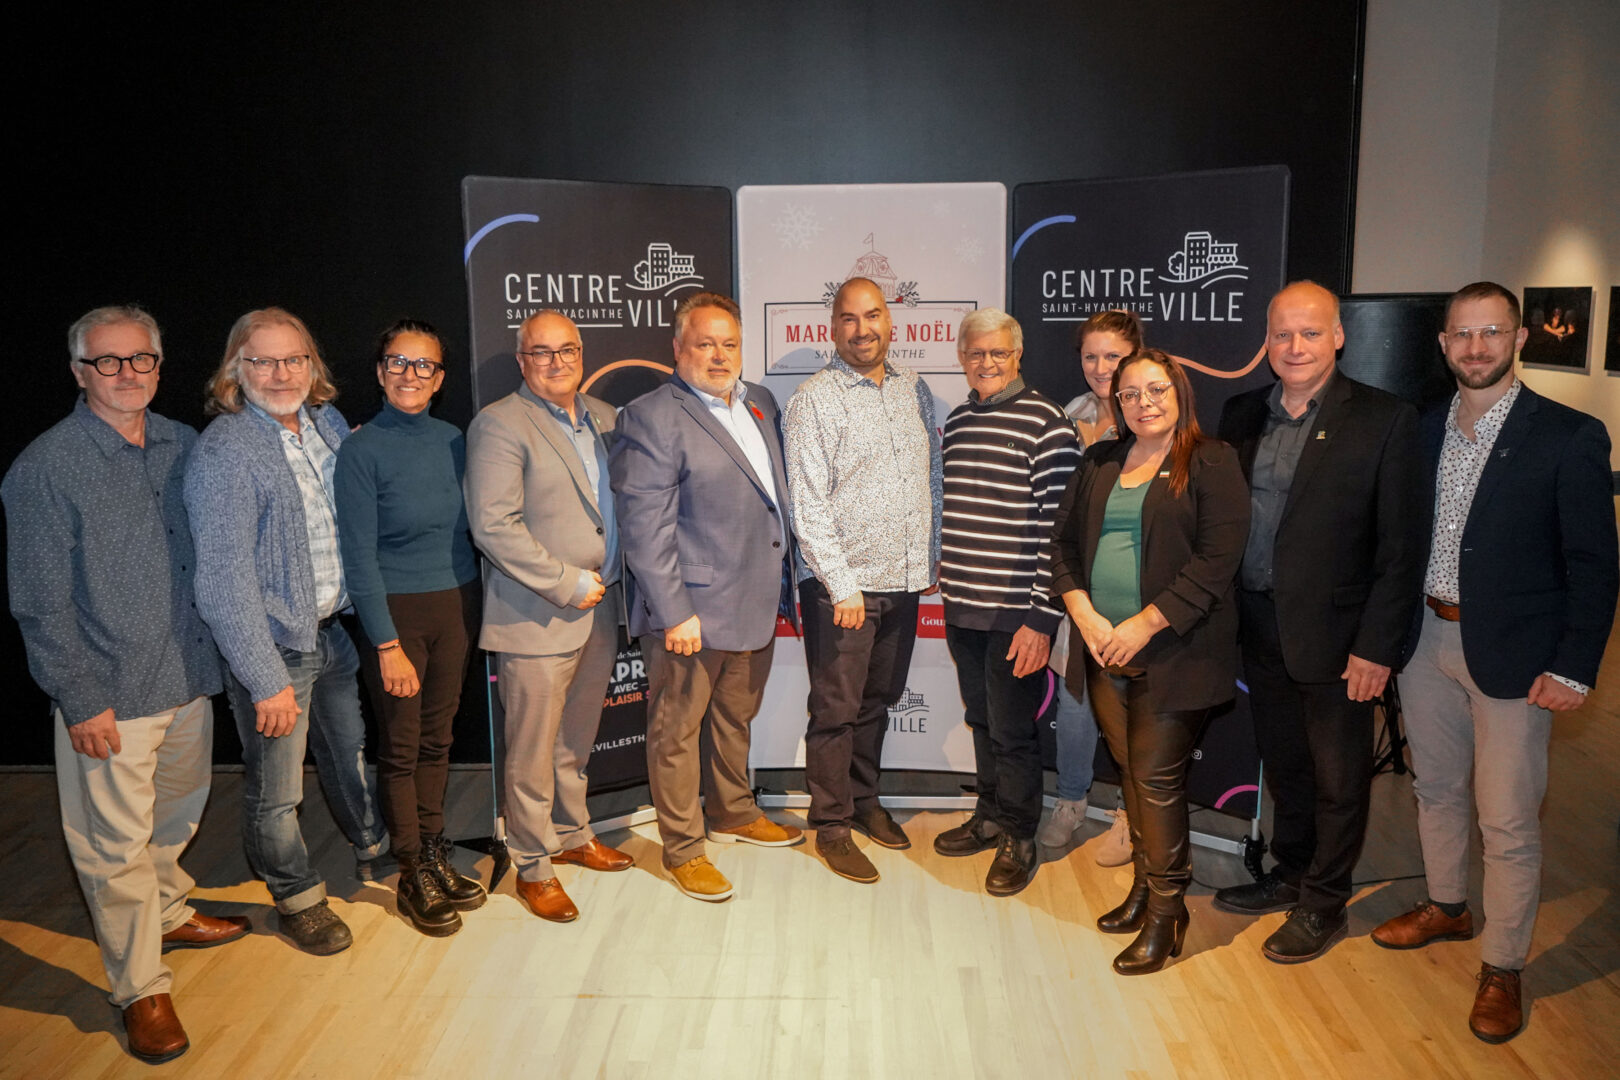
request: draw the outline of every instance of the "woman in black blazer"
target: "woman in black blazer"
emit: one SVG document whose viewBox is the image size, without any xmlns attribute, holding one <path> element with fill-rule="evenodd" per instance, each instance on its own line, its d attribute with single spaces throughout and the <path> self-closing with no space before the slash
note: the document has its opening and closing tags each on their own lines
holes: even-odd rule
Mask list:
<svg viewBox="0 0 1620 1080">
<path fill-rule="evenodd" d="M 1103 932 L 1139 934 L 1113 965 L 1122 975 L 1153 972 L 1181 950 L 1188 919 L 1183 897 L 1191 877 L 1185 779 L 1190 755 L 1211 709 L 1233 698 L 1238 665 L 1237 622 L 1232 589 L 1248 536 L 1250 499 L 1237 456 L 1227 444 L 1203 437 L 1196 419 L 1191 387 L 1179 363 L 1161 351 L 1147 348 L 1124 360 L 1114 374 L 1112 391 L 1127 432 L 1120 440 L 1093 445 L 1071 481 L 1057 516 L 1053 582 L 1087 647 L 1071 652 L 1066 678 L 1072 687 L 1088 686 L 1099 722 L 1118 765 L 1131 830 L 1135 881 L 1126 901 L 1097 920 Z"/>
</svg>

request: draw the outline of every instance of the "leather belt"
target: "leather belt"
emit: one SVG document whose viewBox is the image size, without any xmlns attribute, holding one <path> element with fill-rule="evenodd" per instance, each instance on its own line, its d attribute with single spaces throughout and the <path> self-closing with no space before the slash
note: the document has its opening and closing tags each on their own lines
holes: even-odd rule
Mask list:
<svg viewBox="0 0 1620 1080">
<path fill-rule="evenodd" d="M 1440 618 L 1447 621 L 1460 622 L 1460 606 L 1443 601 L 1431 595 L 1426 595 L 1425 600 L 1426 605 Z"/>
</svg>

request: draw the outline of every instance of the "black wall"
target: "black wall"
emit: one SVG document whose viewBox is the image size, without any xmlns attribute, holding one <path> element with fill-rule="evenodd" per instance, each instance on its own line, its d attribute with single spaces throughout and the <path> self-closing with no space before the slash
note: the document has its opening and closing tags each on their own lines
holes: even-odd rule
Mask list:
<svg viewBox="0 0 1620 1080">
<path fill-rule="evenodd" d="M 1232 6 L 1189 0 L 1039 4 L 816 2 L 636 3 L 221 5 L 171 15 L 148 6 L 96 21 L 78 4 L 35 8 L 10 47 L 14 143 L 11 259 L 19 303 L 9 320 L 12 381 L 0 401 L 0 464 L 71 407 L 74 389 L 65 365 L 65 327 L 89 306 L 131 299 L 146 304 L 165 328 L 165 367 L 155 409 L 201 425 L 201 391 L 233 319 L 247 309 L 280 303 L 307 319 L 336 373 L 350 420 L 366 420 L 379 404 L 365 360 L 372 335 L 406 312 L 438 323 L 454 349 L 467 341 L 458 182 L 464 174 L 708 184 L 1001 180 L 1005 184 L 1283 162 L 1294 174 L 1289 272 L 1341 289 L 1348 283 L 1363 7 L 1359 0 L 1263 0 Z M 0 742 L 0 763 L 50 760 L 44 701 L 27 678 L 14 622 L 0 618 L 0 648 L 15 736 Z M 461 424 L 471 418 L 470 387 L 452 374 L 436 414 Z M 482 695 L 472 696 L 463 720 L 482 714 Z"/>
</svg>

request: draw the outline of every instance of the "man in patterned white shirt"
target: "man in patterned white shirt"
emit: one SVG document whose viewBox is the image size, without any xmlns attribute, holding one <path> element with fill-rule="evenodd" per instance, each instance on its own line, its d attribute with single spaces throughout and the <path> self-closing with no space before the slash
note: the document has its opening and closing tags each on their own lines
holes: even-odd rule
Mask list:
<svg viewBox="0 0 1620 1080">
<path fill-rule="evenodd" d="M 185 477 L 185 501 L 196 546 L 196 603 L 228 664 L 227 692 L 245 756 L 243 833 L 249 864 L 265 880 L 278 911 L 281 930 L 301 948 L 319 956 L 344 950 L 353 942 L 350 930 L 328 904 L 323 878 L 313 866 L 298 823 L 306 743 L 313 748 L 319 775 L 335 820 L 355 848 L 359 876 L 376 878 L 385 835 L 363 758 L 364 728 L 358 700 L 358 654 L 338 615 L 350 607 L 338 551 L 333 489 L 336 452 L 350 427 L 330 401 L 337 394 L 306 325 L 285 310 L 270 307 L 243 315 L 231 329 L 221 364 L 208 385 L 207 411 L 217 414 L 197 443 Z"/>
<path fill-rule="evenodd" d="M 866 278 L 851 278 L 839 288 L 832 305 L 831 331 L 838 356 L 800 385 L 783 411 L 786 460 L 794 526 L 809 574 L 799 582 L 810 684 L 805 777 L 812 798 L 808 821 L 817 832 L 817 850 L 835 873 L 861 883 L 876 882 L 877 870 L 851 839 L 852 828 L 888 848 L 909 848 L 908 836 L 878 802 L 878 782 L 888 706 L 903 693 L 916 633 L 918 596 L 935 590 L 943 497 L 940 440 L 931 390 L 916 374 L 887 360 L 893 328 L 883 290 Z"/>
<path fill-rule="evenodd" d="M 1535 394 L 1513 376 L 1513 357 L 1526 339 L 1516 296 L 1498 284 L 1480 281 L 1457 292 L 1449 302 L 1441 344 L 1459 389 L 1448 408 L 1425 417 L 1424 436 L 1434 493 L 1434 527 L 1425 583 L 1426 601 L 1407 646 L 1410 655 L 1399 681 L 1415 775 L 1419 831 L 1429 895 L 1420 905 L 1373 930 L 1373 941 L 1392 949 L 1408 949 L 1474 934 L 1467 898 L 1471 812 L 1477 807 L 1484 852 L 1482 960 L 1469 1028 L 1485 1042 L 1511 1039 L 1524 1026 L 1519 974 L 1529 952 L 1539 895 L 1541 856 L 1539 813 L 1547 783 L 1547 759 L 1553 712 L 1579 708 L 1594 683 L 1614 618 L 1620 573 L 1609 465 L 1610 443 L 1601 421 Z"/>
</svg>

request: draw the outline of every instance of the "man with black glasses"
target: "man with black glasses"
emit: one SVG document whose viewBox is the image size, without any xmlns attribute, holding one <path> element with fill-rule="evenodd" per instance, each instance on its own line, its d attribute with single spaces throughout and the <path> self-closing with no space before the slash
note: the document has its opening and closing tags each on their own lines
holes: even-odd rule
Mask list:
<svg viewBox="0 0 1620 1080">
<path fill-rule="evenodd" d="M 483 409 L 469 428 L 465 494 L 473 541 L 488 560 L 481 647 L 497 655 L 497 685 L 504 711 L 506 841 L 518 873 L 517 892 L 537 917 L 558 923 L 579 917 L 553 866 L 572 863 L 596 871 L 622 871 L 634 864 L 631 857 L 599 842 L 589 825 L 586 770 L 617 652 L 618 628 L 623 619 L 622 560 L 607 461 L 616 411 L 604 401 L 579 393 L 584 367 L 581 335 L 571 319 L 549 310 L 532 316 L 519 327 L 516 356 L 524 381 L 516 391 Z"/>
<path fill-rule="evenodd" d="M 32 442 L 11 466 L 0 488 L 7 514 L 10 603 L 24 637 L 31 674 L 52 700 L 59 797 L 66 842 L 90 909 L 114 1005 L 123 1011 L 130 1054 L 151 1064 L 173 1059 L 190 1046 L 171 1001 L 172 973 L 161 957 L 168 949 L 219 945 L 247 934 L 246 918 L 204 916 L 187 903 L 194 882 L 178 861 L 196 831 L 209 791 L 213 728 L 210 697 L 221 687 L 218 653 L 192 602 L 193 550 L 181 488 L 185 460 L 198 436 L 192 429 L 148 410 L 159 381 L 161 338 L 155 321 L 138 307 L 120 306 L 93 309 L 69 329 L 71 370 L 83 393 L 70 415 Z"/>
</svg>

